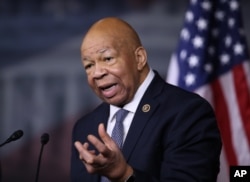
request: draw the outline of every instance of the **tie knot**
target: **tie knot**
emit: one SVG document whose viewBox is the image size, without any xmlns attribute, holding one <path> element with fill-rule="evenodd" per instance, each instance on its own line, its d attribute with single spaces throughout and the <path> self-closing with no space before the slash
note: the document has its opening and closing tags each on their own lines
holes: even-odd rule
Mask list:
<svg viewBox="0 0 250 182">
<path fill-rule="evenodd" d="M 117 111 L 116 116 L 116 121 L 119 122 L 123 122 L 124 119 L 128 113 L 128 111 L 124 109 L 121 109 Z"/>
</svg>

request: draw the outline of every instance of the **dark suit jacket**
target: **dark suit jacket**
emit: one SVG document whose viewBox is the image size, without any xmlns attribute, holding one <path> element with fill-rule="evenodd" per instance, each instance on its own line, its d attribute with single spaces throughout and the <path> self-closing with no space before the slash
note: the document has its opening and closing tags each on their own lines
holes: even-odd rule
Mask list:
<svg viewBox="0 0 250 182">
<path fill-rule="evenodd" d="M 156 73 L 155 77 L 145 93 L 140 103 L 136 112 L 123 147 L 122 151 L 126 160 L 134 169 L 136 173 L 136 182 L 179 181 L 215 181 L 219 170 L 219 159 L 221 148 L 221 142 L 220 135 L 215 117 L 212 109 L 208 102 L 197 95 L 168 84 Z M 73 142 L 77 140 L 85 143 L 88 134 L 93 134 L 98 136 L 97 131 L 99 123 L 104 122 L 106 125 L 109 115 L 109 104 L 103 103 L 92 112 L 81 118 L 76 124 L 73 131 Z M 79 159 L 79 154 L 72 145 L 71 172 L 71 178 L 73 182 L 98 182 L 100 176 L 87 173 L 83 164 Z M 147 103 L 150 107 L 150 111 L 146 112 L 142 109 Z"/>
</svg>

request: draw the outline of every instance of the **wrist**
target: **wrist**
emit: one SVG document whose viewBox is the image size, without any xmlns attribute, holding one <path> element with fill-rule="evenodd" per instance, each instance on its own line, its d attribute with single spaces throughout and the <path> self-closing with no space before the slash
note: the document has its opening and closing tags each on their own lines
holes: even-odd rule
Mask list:
<svg viewBox="0 0 250 182">
<path fill-rule="evenodd" d="M 135 182 L 135 173 L 133 171 L 132 175 L 131 175 L 124 181 L 127 182 Z"/>
<path fill-rule="evenodd" d="M 134 171 L 132 167 L 130 165 L 127 171 L 126 175 L 122 182 L 131 182 L 131 177 L 132 179 L 134 175 Z"/>
<path fill-rule="evenodd" d="M 110 182 L 132 182 L 134 181 L 130 181 L 132 180 L 130 179 L 134 177 L 134 172 L 132 167 L 128 165 L 128 166 L 123 176 L 120 177 L 116 179 L 111 180 L 113 179 L 109 179 L 112 181 Z"/>
</svg>

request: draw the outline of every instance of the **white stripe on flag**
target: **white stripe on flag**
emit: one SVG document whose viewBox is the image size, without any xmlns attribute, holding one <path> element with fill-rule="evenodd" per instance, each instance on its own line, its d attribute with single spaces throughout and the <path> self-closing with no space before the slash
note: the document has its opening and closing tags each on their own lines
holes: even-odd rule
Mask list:
<svg viewBox="0 0 250 182">
<path fill-rule="evenodd" d="M 174 53 L 171 57 L 167 71 L 166 82 L 167 82 L 174 85 L 178 85 L 177 81 L 179 77 L 179 68 L 178 63 L 176 57 L 176 56 Z"/>
<path fill-rule="evenodd" d="M 232 72 L 228 72 L 228 73 L 221 76 L 219 80 L 224 94 L 225 100 L 227 104 L 229 117 L 230 121 L 230 125 L 232 137 L 232 140 L 237 159 L 238 163 L 238 165 L 246 165 L 250 163 L 250 152 L 248 144 L 247 138 L 240 113 L 238 105 L 234 86 L 232 85 L 233 81 Z"/>
</svg>

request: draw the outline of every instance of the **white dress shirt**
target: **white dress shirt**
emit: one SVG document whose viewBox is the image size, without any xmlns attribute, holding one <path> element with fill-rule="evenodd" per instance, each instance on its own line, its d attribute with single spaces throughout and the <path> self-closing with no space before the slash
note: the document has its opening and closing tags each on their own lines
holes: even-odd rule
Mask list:
<svg viewBox="0 0 250 182">
<path fill-rule="evenodd" d="M 149 85 L 153 79 L 154 75 L 154 73 L 151 68 L 146 78 L 143 82 L 139 87 L 135 94 L 135 95 L 131 102 L 130 102 L 122 107 L 126 110 L 129 111 L 123 122 L 124 126 L 124 134 L 123 141 L 124 141 L 126 137 L 131 124 L 140 101 Z M 115 124 L 115 115 L 118 110 L 122 108 L 112 105 L 110 105 L 110 111 L 109 118 L 107 124 L 107 132 L 111 137 L 111 134 Z"/>
</svg>

